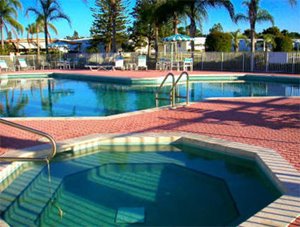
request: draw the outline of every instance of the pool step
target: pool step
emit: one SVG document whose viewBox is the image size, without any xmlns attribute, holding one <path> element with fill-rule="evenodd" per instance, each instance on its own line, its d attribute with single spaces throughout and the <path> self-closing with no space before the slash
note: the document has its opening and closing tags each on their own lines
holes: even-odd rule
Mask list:
<svg viewBox="0 0 300 227">
<path fill-rule="evenodd" d="M 30 226 L 37 225 L 38 220 L 41 214 L 44 210 L 47 205 L 51 202 L 52 195 L 55 193 L 55 189 L 59 187 L 61 181 L 58 181 L 53 178 L 51 184 L 51 190 L 49 187 L 48 177 L 46 171 L 35 171 L 34 170 L 25 172 L 22 177 L 20 177 L 8 187 L 5 191 L 1 193 L 1 210 L 5 220 L 12 226 L 18 226 L 26 224 Z M 13 192 L 12 196 L 9 195 Z M 14 201 L 11 200 L 15 197 Z M 3 200 L 6 203 L 2 203 Z M 4 205 L 2 208 L 2 204 Z"/>
</svg>

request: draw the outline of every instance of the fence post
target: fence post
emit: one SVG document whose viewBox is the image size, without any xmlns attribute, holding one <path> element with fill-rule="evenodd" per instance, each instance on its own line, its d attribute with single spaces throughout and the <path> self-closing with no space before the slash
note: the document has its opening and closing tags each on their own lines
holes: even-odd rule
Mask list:
<svg viewBox="0 0 300 227">
<path fill-rule="evenodd" d="M 242 60 L 242 70 L 244 73 L 245 69 L 245 54 L 243 51 Z"/>
<path fill-rule="evenodd" d="M 223 71 L 223 63 L 224 57 L 223 52 L 221 52 L 221 71 Z"/>
<path fill-rule="evenodd" d="M 293 53 L 292 56 L 292 73 L 295 73 L 295 53 Z"/>
<path fill-rule="evenodd" d="M 250 65 L 250 71 L 253 72 L 254 70 L 254 54 L 255 53 L 251 52 Z"/>
<path fill-rule="evenodd" d="M 268 72 L 269 66 L 269 54 L 270 53 L 266 52 L 265 59 L 266 63 L 265 61 L 265 71 Z"/>
</svg>

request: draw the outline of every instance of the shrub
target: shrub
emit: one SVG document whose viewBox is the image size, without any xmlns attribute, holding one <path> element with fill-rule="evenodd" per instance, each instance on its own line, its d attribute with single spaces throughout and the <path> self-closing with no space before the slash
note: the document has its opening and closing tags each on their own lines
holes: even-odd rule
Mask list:
<svg viewBox="0 0 300 227">
<path fill-rule="evenodd" d="M 211 33 L 206 37 L 206 41 L 205 45 L 206 47 L 206 51 L 227 52 L 230 52 L 232 48 L 232 41 L 231 36 L 229 33 L 225 33 L 216 31 Z"/>
<path fill-rule="evenodd" d="M 275 40 L 276 48 L 275 46 L 274 51 L 281 52 L 289 52 L 293 51 L 293 43 L 292 39 L 288 36 L 282 35 L 278 35 L 280 36 L 276 36 L 274 42 Z"/>
</svg>

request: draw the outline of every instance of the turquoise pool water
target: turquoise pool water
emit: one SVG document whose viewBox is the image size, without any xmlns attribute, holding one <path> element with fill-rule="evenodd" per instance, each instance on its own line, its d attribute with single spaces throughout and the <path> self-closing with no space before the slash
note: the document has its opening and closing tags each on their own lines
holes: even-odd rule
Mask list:
<svg viewBox="0 0 300 227">
<path fill-rule="evenodd" d="M 21 79 L 1 80 L 0 89 L 0 117 L 53 117 L 76 116 L 107 116 L 122 113 L 151 108 L 155 107 L 155 93 L 158 86 L 135 86 L 115 84 L 111 84 L 89 81 L 62 79 L 45 78 L 43 79 Z M 256 81 L 250 82 L 235 81 L 237 82 L 226 82 L 192 82 L 190 85 L 190 101 L 200 101 L 209 97 L 231 97 L 254 96 L 300 96 L 300 84 L 292 84 L 265 82 Z M 185 96 L 185 84 L 179 86 L 178 93 Z M 161 106 L 170 104 L 168 101 L 160 101 Z M 170 88 L 167 87 L 163 90 L 167 93 Z M 180 102 L 185 100 L 176 100 Z M 169 95 L 161 95 L 166 97 Z"/>
<path fill-rule="evenodd" d="M 280 196 L 280 193 L 254 162 L 194 148 L 187 146 L 168 146 L 147 147 L 123 146 L 102 147 L 100 152 L 84 155 L 74 158 L 71 153 L 58 157 L 51 164 L 51 188 L 49 188 L 47 170 L 46 166 L 40 165 L 30 166 L 17 177 L 0 195 L 0 215 L 10 226 L 114 226 L 118 225 L 125 226 L 132 224 L 140 226 L 220 226 L 237 225 L 248 218 Z"/>
</svg>

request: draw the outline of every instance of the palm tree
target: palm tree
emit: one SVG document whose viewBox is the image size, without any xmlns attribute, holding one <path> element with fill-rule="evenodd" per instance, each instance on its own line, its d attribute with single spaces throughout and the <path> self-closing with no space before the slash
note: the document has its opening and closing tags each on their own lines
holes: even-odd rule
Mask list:
<svg viewBox="0 0 300 227">
<path fill-rule="evenodd" d="M 44 32 L 44 21 L 42 17 L 40 17 L 36 19 L 35 23 L 29 24 L 26 29 L 27 33 L 27 40 L 28 44 L 30 41 L 32 44 L 33 40 L 33 35 L 36 34 L 36 39 L 37 51 L 38 57 L 40 54 L 39 39 L 38 35 L 40 32 Z M 57 36 L 58 32 L 56 28 L 52 23 L 48 23 L 48 28 L 49 30 L 51 29 Z M 51 41 L 51 37 L 49 32 L 48 33 L 48 37 Z M 31 38 L 31 42 L 30 40 Z"/>
<path fill-rule="evenodd" d="M 25 29 L 27 33 L 27 42 L 29 46 L 29 52 L 30 50 L 30 43 L 34 42 L 33 41 L 33 36 L 36 32 L 36 27 L 34 23 L 30 24 L 25 28 Z"/>
<path fill-rule="evenodd" d="M 48 55 L 48 44 L 49 26 L 50 22 L 56 20 L 61 19 L 65 19 L 70 25 L 71 27 L 71 22 L 69 17 L 65 14 L 63 13 L 57 0 L 39 0 L 40 8 L 40 9 L 29 7 L 26 12 L 27 15 L 29 12 L 33 12 L 37 17 L 38 18 L 42 18 L 44 29 L 46 52 Z"/>
<path fill-rule="evenodd" d="M 178 34 L 178 31 L 177 26 L 180 22 L 179 18 L 184 14 L 186 2 L 181 0 L 167 0 L 163 1 L 160 2 L 162 2 L 160 5 L 157 9 L 157 13 L 161 15 L 160 16 L 161 23 L 166 23 L 169 21 L 172 23 L 173 31 L 174 34 Z"/>
<path fill-rule="evenodd" d="M 236 30 L 238 31 L 232 32 L 231 31 L 231 35 L 233 40 L 233 43 L 235 52 L 238 52 L 239 50 L 239 43 L 240 39 L 246 39 L 247 37 L 245 35 L 241 34 L 240 29 Z"/>
<path fill-rule="evenodd" d="M 234 17 L 234 7 L 230 0 L 192 0 L 190 1 L 185 1 L 186 11 L 185 11 L 190 20 L 190 35 L 193 39 L 194 38 L 196 33 L 196 20 L 200 21 L 200 22 L 207 18 L 208 15 L 207 10 L 210 7 L 214 7 L 212 8 L 219 7 L 225 7 L 226 9 L 229 13 L 231 18 L 233 19 Z M 192 39 L 191 46 L 191 50 L 193 54 L 194 51 L 194 42 Z"/>
<path fill-rule="evenodd" d="M 19 0 L 1 0 L 0 3 L 0 22 L 1 42 L 1 46 L 3 50 L 4 48 L 4 31 L 5 29 L 7 33 L 10 31 L 14 33 L 17 37 L 17 33 L 21 32 L 22 34 L 23 30 L 23 27 L 16 19 L 18 15 L 17 11 L 18 9 L 22 9 L 22 5 Z"/>
<path fill-rule="evenodd" d="M 259 22 L 263 22 L 268 21 L 272 23 L 273 26 L 274 24 L 274 20 L 272 16 L 265 10 L 260 8 L 259 6 L 260 0 L 247 0 L 243 1 L 243 3 L 248 9 L 248 11 L 246 15 L 242 14 L 238 14 L 234 17 L 236 22 L 243 21 L 249 21 L 250 23 L 250 30 L 251 48 L 251 52 L 254 53 L 255 51 L 255 31 L 256 23 Z"/>
<path fill-rule="evenodd" d="M 133 31 L 136 41 L 140 44 L 144 43 L 144 39 L 139 37 L 147 37 L 148 49 L 148 57 L 150 54 L 151 44 L 154 39 L 155 59 L 157 60 L 158 56 L 158 52 L 159 32 L 161 31 L 167 20 L 163 11 L 165 8 L 161 7 L 166 1 L 154 0 L 138 0 L 134 9 L 133 15 L 136 19 L 135 23 L 134 21 Z"/>
</svg>

